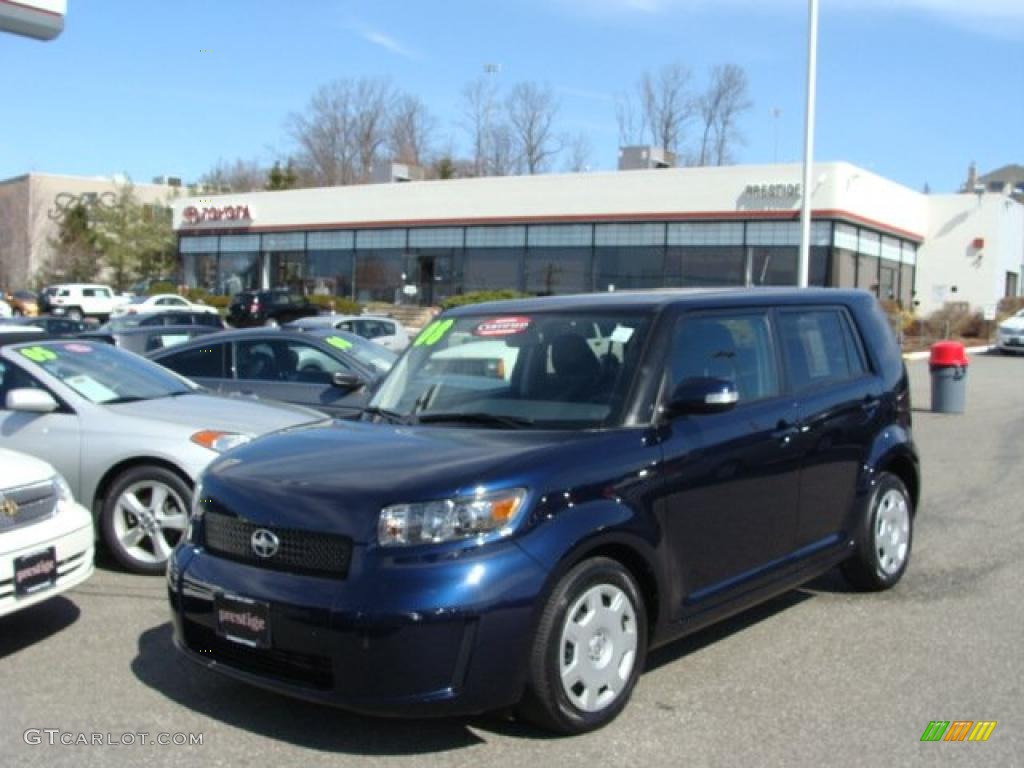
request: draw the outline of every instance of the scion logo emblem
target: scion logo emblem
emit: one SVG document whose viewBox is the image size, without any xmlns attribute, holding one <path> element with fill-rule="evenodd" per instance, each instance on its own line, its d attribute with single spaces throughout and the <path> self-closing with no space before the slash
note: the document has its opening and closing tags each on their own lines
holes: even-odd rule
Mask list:
<svg viewBox="0 0 1024 768">
<path fill-rule="evenodd" d="M 9 518 L 13 518 L 18 514 L 19 506 L 15 501 L 6 497 L 2 494 L 0 494 L 0 513 Z"/>
<path fill-rule="evenodd" d="M 256 556 L 263 559 L 267 559 L 272 557 L 278 552 L 280 544 L 279 538 L 271 531 L 264 529 L 258 529 L 251 535 L 251 546 L 253 551 Z"/>
</svg>

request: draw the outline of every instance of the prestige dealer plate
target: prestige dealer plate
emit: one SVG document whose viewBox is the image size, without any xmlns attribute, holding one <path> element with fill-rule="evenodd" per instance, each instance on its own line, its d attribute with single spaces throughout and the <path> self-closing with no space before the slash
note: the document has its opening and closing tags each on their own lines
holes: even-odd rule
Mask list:
<svg viewBox="0 0 1024 768">
<path fill-rule="evenodd" d="M 270 646 L 270 611 L 267 603 L 229 594 L 217 594 L 214 600 L 214 605 L 217 633 L 229 640 L 254 648 L 266 648 Z"/>
<path fill-rule="evenodd" d="M 28 596 L 37 592 L 51 588 L 56 584 L 57 574 L 57 563 L 55 547 L 50 548 L 14 559 L 14 571 L 15 593 L 18 597 Z"/>
</svg>

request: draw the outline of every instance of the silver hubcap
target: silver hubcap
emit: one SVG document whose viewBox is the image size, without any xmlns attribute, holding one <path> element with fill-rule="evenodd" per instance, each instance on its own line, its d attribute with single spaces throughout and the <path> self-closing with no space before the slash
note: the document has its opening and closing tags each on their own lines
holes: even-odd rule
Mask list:
<svg viewBox="0 0 1024 768">
<path fill-rule="evenodd" d="M 178 494 L 166 485 L 157 481 L 143 481 L 132 485 L 125 490 L 118 499 L 113 514 L 113 528 L 115 536 L 124 552 L 139 562 L 151 564 L 166 562 L 174 546 L 185 532 L 188 522 L 188 506 Z"/>
<path fill-rule="evenodd" d="M 603 584 L 589 589 L 569 608 L 563 626 L 559 648 L 559 673 L 564 692 L 575 706 L 584 712 L 595 712 L 604 709 L 617 699 L 627 686 L 635 663 L 638 639 L 635 608 L 625 592 L 613 585 Z"/>
<path fill-rule="evenodd" d="M 879 502 L 875 525 L 875 550 L 879 566 L 885 574 L 891 575 L 899 571 L 907 557 L 910 534 L 910 516 L 908 503 L 904 495 L 896 490 L 888 490 Z"/>
</svg>

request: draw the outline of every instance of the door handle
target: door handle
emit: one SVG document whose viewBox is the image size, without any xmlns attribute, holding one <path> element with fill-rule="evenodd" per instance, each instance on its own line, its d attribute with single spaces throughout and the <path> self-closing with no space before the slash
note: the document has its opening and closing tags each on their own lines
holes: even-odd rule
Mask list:
<svg viewBox="0 0 1024 768">
<path fill-rule="evenodd" d="M 862 411 L 869 415 L 873 415 L 877 410 L 881 404 L 881 400 L 878 396 L 872 395 L 866 395 L 862 402 L 861 407 Z"/>
<path fill-rule="evenodd" d="M 779 441 L 784 445 L 788 445 L 791 440 L 801 432 L 800 426 L 781 419 L 777 425 L 775 430 L 771 433 L 773 438 Z"/>
</svg>

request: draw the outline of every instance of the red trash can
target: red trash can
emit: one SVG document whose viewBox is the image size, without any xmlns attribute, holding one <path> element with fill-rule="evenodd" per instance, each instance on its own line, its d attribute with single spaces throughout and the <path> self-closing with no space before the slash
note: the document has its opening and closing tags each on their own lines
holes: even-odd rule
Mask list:
<svg viewBox="0 0 1024 768">
<path fill-rule="evenodd" d="M 931 345 L 929 365 L 931 376 L 931 411 L 938 413 L 963 413 L 965 409 L 968 360 L 964 344 L 952 341 L 941 341 Z"/>
</svg>

